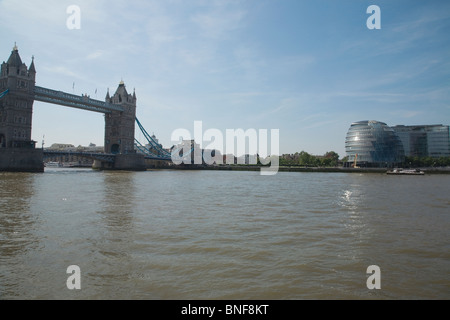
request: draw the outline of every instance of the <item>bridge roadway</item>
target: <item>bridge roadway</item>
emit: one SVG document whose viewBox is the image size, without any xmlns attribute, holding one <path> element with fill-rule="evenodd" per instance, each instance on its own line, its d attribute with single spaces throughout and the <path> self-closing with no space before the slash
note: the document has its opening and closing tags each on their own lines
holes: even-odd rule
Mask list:
<svg viewBox="0 0 450 320">
<path fill-rule="evenodd" d="M 101 153 L 79 152 L 59 151 L 48 150 L 44 150 L 43 155 L 44 159 L 46 159 L 57 156 L 76 156 L 88 158 L 105 162 L 110 163 L 114 163 L 116 154 Z M 145 154 L 145 159 L 152 160 L 156 160 L 171 161 L 171 158 L 162 157 L 153 155 Z"/>
<path fill-rule="evenodd" d="M 121 106 L 93 99 L 86 95 L 80 96 L 63 92 L 36 86 L 34 92 L 35 94 L 34 99 L 38 101 L 60 105 L 96 112 L 103 113 L 110 113 L 114 111 L 124 111 L 123 107 Z"/>
</svg>

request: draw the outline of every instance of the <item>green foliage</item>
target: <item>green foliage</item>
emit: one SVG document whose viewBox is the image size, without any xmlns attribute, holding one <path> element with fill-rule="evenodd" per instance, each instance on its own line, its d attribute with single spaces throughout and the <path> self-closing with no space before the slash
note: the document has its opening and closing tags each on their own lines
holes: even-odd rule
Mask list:
<svg viewBox="0 0 450 320">
<path fill-rule="evenodd" d="M 295 154 L 290 154 L 284 155 L 280 157 L 280 166 L 292 166 L 315 167 L 335 167 L 339 165 L 339 156 L 336 152 L 332 151 L 326 153 L 322 156 L 315 156 L 308 153 L 304 151 L 299 152 L 301 153 L 296 152 Z"/>
<path fill-rule="evenodd" d="M 349 161 L 347 156 L 340 161 L 339 156 L 336 152 L 332 151 L 326 153 L 322 156 L 315 156 L 303 151 L 292 154 L 285 154 L 280 157 L 280 166 L 291 166 L 314 167 L 335 167 L 347 162 Z M 450 166 L 450 157 L 442 157 L 438 158 L 426 157 L 406 157 L 403 166 L 406 167 L 443 167 Z"/>
<path fill-rule="evenodd" d="M 450 166 L 450 157 L 442 157 L 438 158 L 426 157 L 420 157 L 414 156 L 416 157 L 406 157 L 405 160 L 405 166 L 410 167 L 443 167 Z"/>
</svg>

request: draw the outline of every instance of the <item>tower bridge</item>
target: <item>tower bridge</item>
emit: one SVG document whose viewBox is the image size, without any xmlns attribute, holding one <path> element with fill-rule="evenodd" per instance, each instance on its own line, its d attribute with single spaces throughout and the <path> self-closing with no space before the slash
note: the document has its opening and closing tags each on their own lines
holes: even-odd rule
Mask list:
<svg viewBox="0 0 450 320">
<path fill-rule="evenodd" d="M 44 170 L 43 161 L 44 157 L 50 157 L 56 153 L 36 148 L 36 142 L 31 140 L 33 104 L 37 101 L 86 110 L 105 114 L 105 120 L 104 153 L 98 154 L 78 153 L 77 155 L 95 159 L 93 167 L 101 169 L 130 170 L 146 170 L 145 159 L 170 161 L 170 153 L 164 149 L 149 136 L 136 117 L 136 93 L 129 94 L 122 80 L 112 97 L 108 91 L 105 101 L 93 100 L 87 95 L 80 96 L 56 90 L 36 86 L 36 71 L 33 57 L 29 68 L 21 59 L 17 46 L 14 46 L 9 59 L 1 64 L 0 77 L 0 171 L 25 171 L 40 172 Z M 143 146 L 135 139 L 135 123 L 137 123 L 150 145 L 150 149 Z M 140 149 L 140 153 L 135 152 Z"/>
</svg>

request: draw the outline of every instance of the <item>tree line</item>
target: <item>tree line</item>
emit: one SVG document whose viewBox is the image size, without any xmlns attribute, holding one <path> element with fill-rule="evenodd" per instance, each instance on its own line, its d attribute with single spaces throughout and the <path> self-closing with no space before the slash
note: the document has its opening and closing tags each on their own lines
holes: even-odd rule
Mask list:
<svg viewBox="0 0 450 320">
<path fill-rule="evenodd" d="M 341 166 L 349 160 L 347 156 L 340 160 L 338 154 L 333 151 L 327 152 L 322 156 L 312 155 L 304 151 L 293 154 L 285 154 L 280 157 L 280 166 L 296 166 L 319 167 L 334 167 Z M 430 157 L 406 156 L 403 165 L 405 167 L 445 167 L 450 166 L 450 157 L 444 157 L 436 158 Z"/>
<path fill-rule="evenodd" d="M 304 151 L 294 153 L 292 154 L 285 154 L 280 157 L 280 166 L 297 166 L 320 167 L 334 167 L 338 166 L 342 163 L 339 159 L 339 155 L 333 151 L 326 152 L 323 156 L 318 156 L 312 155 Z"/>
<path fill-rule="evenodd" d="M 428 157 L 408 156 L 406 157 L 405 158 L 405 162 L 404 162 L 406 167 L 445 167 L 450 166 L 450 157 L 442 157 L 438 158 Z"/>
</svg>

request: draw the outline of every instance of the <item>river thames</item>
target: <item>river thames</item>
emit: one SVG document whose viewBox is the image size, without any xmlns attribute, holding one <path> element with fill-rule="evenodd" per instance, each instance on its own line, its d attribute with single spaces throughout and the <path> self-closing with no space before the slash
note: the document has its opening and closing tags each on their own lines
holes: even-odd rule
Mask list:
<svg viewBox="0 0 450 320">
<path fill-rule="evenodd" d="M 312 299 L 450 299 L 450 175 L 390 176 L 385 174 L 281 172 L 274 176 L 261 176 L 259 172 L 166 170 L 141 172 L 104 172 L 85 169 L 49 169 L 42 174 L 14 173 L 0 173 L 0 299 L 12 300 L 19 299 L 241 299 L 283 300 Z M 69 290 L 67 268 L 73 265 L 80 267 L 81 290 Z M 366 269 L 372 265 L 379 266 L 381 289 L 369 289 L 366 282 L 370 275 Z"/>
</svg>

